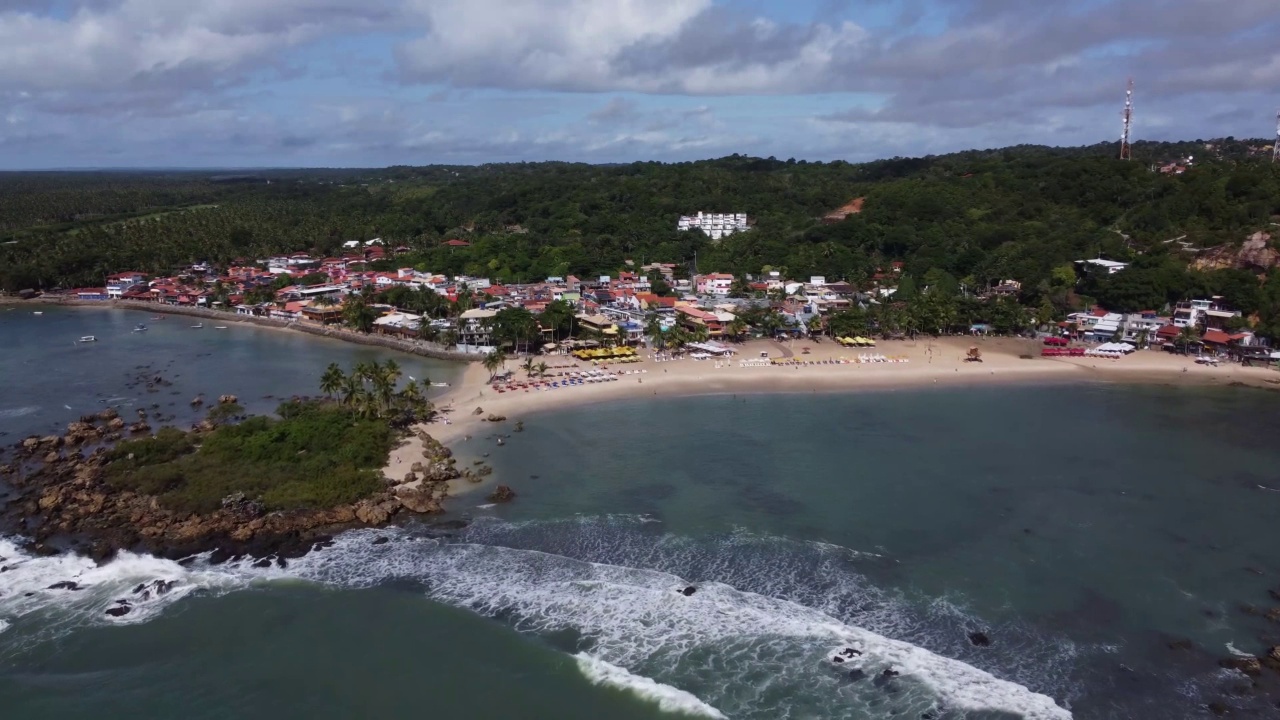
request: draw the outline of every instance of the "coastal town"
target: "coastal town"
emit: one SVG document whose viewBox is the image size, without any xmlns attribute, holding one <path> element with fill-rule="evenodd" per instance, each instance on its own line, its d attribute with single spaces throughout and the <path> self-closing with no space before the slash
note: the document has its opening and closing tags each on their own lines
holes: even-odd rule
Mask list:
<svg viewBox="0 0 1280 720">
<path fill-rule="evenodd" d="M 818 276 L 795 279 L 767 266 L 759 274 L 691 273 L 682 264 L 627 262 L 613 275 L 549 277 L 540 282 L 501 284 L 489 278 L 437 273 L 415 267 L 392 267 L 407 247 L 391 247 L 376 239 L 346 242 L 341 257 L 317 257 L 303 253 L 236 262 L 222 268 L 199 262 L 163 278 L 128 270 L 106 276 L 103 286 L 42 293 L 40 299 L 213 311 L 298 325 L 349 330 L 408 341 L 465 359 L 495 354 L 563 354 L 584 348 L 625 347 L 708 356 L 728 356 L 736 351 L 726 343 L 758 338 L 789 340 L 841 340 L 866 335 L 895 340 L 919 335 L 1022 336 L 1044 339 L 1043 356 L 1073 356 L 1105 344 L 1111 352 L 1158 348 L 1217 362 L 1228 360 L 1266 366 L 1276 361 L 1267 339 L 1254 334 L 1245 317 L 1222 297 L 1189 298 L 1165 308 L 1120 314 L 1096 305 L 1057 317 L 1016 304 L 1022 284 L 1014 278 L 963 294 L 969 320 L 945 309 L 931 319 L 912 312 L 903 296 L 902 262 L 892 262 L 861 284 Z M 1078 275 L 1122 273 L 1127 264 L 1098 258 L 1076 262 Z M 706 233 L 730 232 L 733 226 L 719 217 L 703 220 Z M 470 243 L 453 238 L 443 244 L 464 252 Z M 928 295 L 933 288 L 911 289 L 914 298 Z"/>
</svg>

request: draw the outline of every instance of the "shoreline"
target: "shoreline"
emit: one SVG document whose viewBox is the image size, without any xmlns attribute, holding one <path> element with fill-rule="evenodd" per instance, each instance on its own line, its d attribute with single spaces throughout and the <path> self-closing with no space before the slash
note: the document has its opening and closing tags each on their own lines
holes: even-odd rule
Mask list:
<svg viewBox="0 0 1280 720">
<path fill-rule="evenodd" d="M 578 368 L 624 373 L 617 380 L 582 386 L 495 392 L 483 367 L 472 363 L 450 391 L 434 400 L 444 420 L 415 426 L 413 437 L 392 452 L 387 469 L 389 473 L 421 456 L 423 445 L 415 434 L 421 430 L 455 453 L 468 456 L 482 452 L 476 444 L 462 444 L 464 439 L 511 432 L 515 423 L 550 412 L 604 402 L 728 395 L 848 393 L 1007 385 L 1088 384 L 1158 385 L 1195 387 L 1236 386 L 1280 390 L 1280 372 L 1231 364 L 1218 367 L 1196 365 L 1194 358 L 1146 349 L 1118 359 L 1092 358 L 1041 358 L 1038 342 L 1026 339 L 948 337 L 909 341 L 883 341 L 870 354 L 903 359 L 907 362 L 828 364 L 842 358 L 855 359 L 869 351 L 842 347 L 830 341 L 785 344 L 757 339 L 735 347 L 738 352 L 730 361 L 690 360 L 656 362 L 648 357 L 635 364 L 593 367 L 589 362 L 577 361 Z M 816 364 L 797 367 L 740 367 L 740 361 L 757 358 L 762 351 L 777 359 L 791 352 L 796 359 Z M 496 484 L 492 476 L 482 483 L 450 482 L 449 497 L 463 496 Z M 971 345 L 982 349 L 983 362 L 967 362 L 963 359 Z M 485 421 L 491 413 L 507 418 L 498 424 Z M 513 370 L 517 382 L 525 381 L 523 371 Z M 557 355 L 557 364 L 567 364 L 572 358 Z"/>
<path fill-rule="evenodd" d="M 137 311 L 158 315 L 178 315 L 220 322 L 245 324 L 271 330 L 296 332 L 314 337 L 327 338 L 362 345 L 379 347 L 433 359 L 470 364 L 477 362 L 476 357 L 420 343 L 382 335 L 365 334 L 330 326 L 320 326 L 305 320 L 285 320 L 244 315 L 203 308 L 164 305 L 120 300 L 100 301 L 40 298 L 25 300 L 9 297 L 0 297 L 0 306 L 39 306 Z"/>
</svg>

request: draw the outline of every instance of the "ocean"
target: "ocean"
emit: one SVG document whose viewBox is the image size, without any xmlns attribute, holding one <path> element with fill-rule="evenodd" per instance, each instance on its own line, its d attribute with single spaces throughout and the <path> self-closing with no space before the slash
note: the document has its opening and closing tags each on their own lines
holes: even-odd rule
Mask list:
<svg viewBox="0 0 1280 720">
<path fill-rule="evenodd" d="M 0 703 L 6 718 L 266 717 L 619 718 L 931 718 L 1211 718 L 1208 703 L 1222 703 L 1249 718 L 1272 702 L 1216 661 L 1237 651 L 1256 653 L 1273 643 L 1274 623 L 1238 610 L 1244 603 L 1269 608 L 1280 560 L 1270 536 L 1280 503 L 1275 437 L 1280 417 L 1273 395 L 1256 390 L 1089 384 L 632 400 L 534 414 L 500 447 L 492 436 L 472 438 L 463 453 L 488 453 L 496 478 L 519 493 L 511 505 L 489 506 L 482 490 L 452 500 L 450 517 L 472 522 L 443 536 L 424 524 L 345 533 L 334 546 L 276 568 L 178 563 L 126 554 L 102 567 L 75 557 L 36 558 L 0 539 Z M 202 393 L 304 394 L 323 365 L 366 349 L 265 331 L 223 332 L 222 347 L 195 350 L 175 328 L 173 372 L 233 356 L 275 374 L 223 372 Z M 13 439 L 42 430 L 48 405 L 23 389 L 80 357 L 39 354 L 105 314 L 70 311 L 53 335 L 21 317 L 22 340 L 0 311 L 0 341 L 47 359 L 33 367 L 0 361 L 21 382 L 0 388 L 0 408 L 41 406 L 41 411 L 4 419 Z M 102 354 L 62 376 L 110 394 L 136 361 Z M 133 590 L 158 578 L 176 583 L 170 592 L 143 600 Z M 138 609 L 117 619 L 103 611 L 126 596 Z M 80 591 L 47 589 L 64 579 L 80 583 Z"/>
</svg>

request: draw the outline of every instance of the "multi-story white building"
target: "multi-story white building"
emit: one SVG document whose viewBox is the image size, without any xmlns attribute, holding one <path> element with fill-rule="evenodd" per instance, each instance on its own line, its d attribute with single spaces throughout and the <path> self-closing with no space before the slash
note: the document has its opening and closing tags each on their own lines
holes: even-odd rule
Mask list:
<svg viewBox="0 0 1280 720">
<path fill-rule="evenodd" d="M 696 277 L 696 290 L 699 295 L 711 295 L 719 297 L 726 297 L 730 294 L 734 279 L 733 274 L 713 273 Z"/>
<path fill-rule="evenodd" d="M 700 230 L 715 240 L 737 232 L 749 230 L 747 215 L 743 213 L 705 213 L 700 211 L 694 216 L 683 216 L 679 218 L 677 226 L 678 231 L 695 230 Z"/>
</svg>

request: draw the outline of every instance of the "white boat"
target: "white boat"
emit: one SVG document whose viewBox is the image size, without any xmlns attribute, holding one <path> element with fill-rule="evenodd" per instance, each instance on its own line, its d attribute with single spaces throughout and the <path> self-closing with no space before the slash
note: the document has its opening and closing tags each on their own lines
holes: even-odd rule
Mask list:
<svg viewBox="0 0 1280 720">
<path fill-rule="evenodd" d="M 41 311 L 33 311 L 33 313 L 31 314 L 35 315 L 40 316 L 38 315 L 43 315 L 43 312 Z"/>
<path fill-rule="evenodd" d="M 196 329 L 204 328 L 203 323 L 198 323 L 190 327 Z"/>
<path fill-rule="evenodd" d="M 96 337 L 91 335 L 83 336 L 79 339 L 80 344 L 81 343 L 96 342 Z"/>
<path fill-rule="evenodd" d="M 429 386 L 436 387 L 449 387 L 449 383 L 443 382 L 431 382 Z"/>
<path fill-rule="evenodd" d="M 132 331 L 136 333 L 139 332 L 146 332 L 149 328 L 144 324 L 139 323 Z"/>
<path fill-rule="evenodd" d="M 228 327 L 226 326 L 215 326 L 214 330 L 215 329 L 220 329 L 218 330 L 228 329 Z"/>
</svg>

